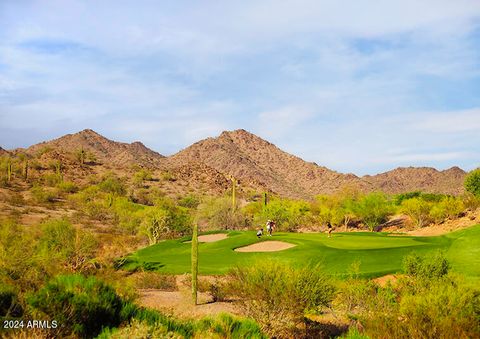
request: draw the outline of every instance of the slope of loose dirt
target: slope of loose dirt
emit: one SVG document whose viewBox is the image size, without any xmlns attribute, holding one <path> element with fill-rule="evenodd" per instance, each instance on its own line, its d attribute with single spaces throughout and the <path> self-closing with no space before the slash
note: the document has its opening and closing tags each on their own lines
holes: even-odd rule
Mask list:
<svg viewBox="0 0 480 339">
<path fill-rule="evenodd" d="M 279 241 L 262 241 L 264 242 L 256 243 L 251 245 L 238 248 L 235 249 L 236 252 L 273 252 L 285 250 L 297 246 L 295 245 L 290 243 Z"/>
</svg>

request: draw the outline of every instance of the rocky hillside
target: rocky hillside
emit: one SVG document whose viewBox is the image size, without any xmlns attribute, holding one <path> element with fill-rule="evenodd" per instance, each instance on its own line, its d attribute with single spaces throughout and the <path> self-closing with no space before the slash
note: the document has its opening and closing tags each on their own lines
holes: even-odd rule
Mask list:
<svg viewBox="0 0 480 339">
<path fill-rule="evenodd" d="M 309 197 L 321 193 L 331 193 L 345 185 L 355 185 L 367 190 L 369 186 L 353 174 L 342 174 L 303 160 L 281 150 L 274 145 L 244 130 L 237 130 L 230 132 L 223 132 L 218 138 L 209 138 L 196 143 L 167 159 L 169 163 L 178 164 L 187 163 L 194 160 L 202 162 L 222 173 L 234 176 L 247 183 L 257 183 L 264 186 L 281 195 L 292 197 Z"/>
<path fill-rule="evenodd" d="M 113 141 L 106 138 L 92 130 L 88 129 L 74 134 L 68 134 L 57 139 L 40 143 L 30 147 L 25 151 L 29 154 L 35 154 L 47 149 L 53 149 L 64 154 L 70 154 L 73 158 L 77 152 L 82 149 L 88 154 L 93 154 L 95 158 L 95 162 L 102 164 L 107 164 L 114 167 L 129 167 L 133 164 L 137 164 L 146 167 L 155 168 L 159 167 L 161 160 L 164 156 L 148 148 L 138 141 L 131 144 Z"/>
<path fill-rule="evenodd" d="M 457 194 L 463 192 L 463 183 L 466 173 L 457 166 L 441 172 L 433 168 L 400 168 L 373 176 L 358 177 L 352 174 L 342 174 L 306 161 L 283 151 L 271 143 L 243 130 L 227 131 L 216 137 L 202 140 L 169 157 L 164 156 L 144 146 L 141 142 L 125 143 L 112 141 L 91 130 L 87 129 L 83 131 L 32 146 L 25 150 L 15 150 L 11 153 L 24 152 L 37 159 L 47 170 L 53 160 L 60 160 L 68 178 L 87 178 L 92 175 L 100 175 L 108 171 L 113 171 L 122 176 L 131 177 L 139 167 L 149 168 L 158 178 L 163 177 L 170 179 L 154 181 L 168 194 L 176 195 L 192 192 L 212 194 L 220 194 L 230 188 L 229 178 L 233 176 L 241 182 L 240 190 L 271 191 L 286 197 L 299 198 L 310 198 L 318 194 L 329 194 L 345 186 L 352 186 L 366 192 L 380 190 L 391 194 L 419 190 L 430 192 Z M 88 166 L 80 166 L 76 154 L 82 149 L 93 159 Z M 8 154 L 5 150 L 0 149 L 0 154 Z"/>
<path fill-rule="evenodd" d="M 453 167 L 447 170 L 439 171 L 433 168 L 427 167 L 413 168 L 415 167 L 409 167 L 405 168 L 399 168 L 373 176 L 364 176 L 362 179 L 370 184 L 377 189 L 392 194 L 418 190 L 426 192 L 436 193 L 459 194 L 463 192 L 463 183 L 465 178 L 466 172 L 457 167 Z"/>
</svg>

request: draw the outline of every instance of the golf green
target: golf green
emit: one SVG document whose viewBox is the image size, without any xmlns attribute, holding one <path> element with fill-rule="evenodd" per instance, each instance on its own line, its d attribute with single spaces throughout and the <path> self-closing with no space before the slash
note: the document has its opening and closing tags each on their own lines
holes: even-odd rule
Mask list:
<svg viewBox="0 0 480 339">
<path fill-rule="evenodd" d="M 423 255 L 435 250 L 443 250 L 452 264 L 452 269 L 471 277 L 480 278 L 480 224 L 470 228 L 439 236 L 430 237 L 394 236 L 384 233 L 357 232 L 343 233 L 334 233 L 330 239 L 324 233 L 277 233 L 272 237 L 257 238 L 254 231 L 227 231 L 228 237 L 219 241 L 199 244 L 199 274 L 224 274 L 237 265 L 252 265 L 258 260 L 279 260 L 293 265 L 320 264 L 329 272 L 336 275 L 343 275 L 350 272 L 353 263 L 359 263 L 360 274 L 367 277 L 372 277 L 401 271 L 403 257 L 413 251 Z M 190 272 L 191 244 L 184 242 L 190 238 L 185 237 L 180 239 L 164 241 L 140 250 L 127 257 L 122 267 L 123 269 L 132 270 L 140 268 L 173 274 L 181 274 Z M 287 242 L 297 246 L 282 251 L 274 252 L 236 252 L 234 249 L 263 241 L 271 240 Z"/>
</svg>

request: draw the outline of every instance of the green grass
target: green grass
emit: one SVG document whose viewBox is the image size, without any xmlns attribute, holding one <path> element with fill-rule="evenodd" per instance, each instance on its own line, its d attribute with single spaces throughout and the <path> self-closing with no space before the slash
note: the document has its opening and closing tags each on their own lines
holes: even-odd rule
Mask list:
<svg viewBox="0 0 480 339">
<path fill-rule="evenodd" d="M 334 233 L 331 239 L 322 233 L 277 233 L 272 237 L 264 237 L 258 240 L 253 231 L 228 231 L 228 238 L 217 242 L 199 244 L 199 274 L 224 274 L 237 265 L 249 265 L 258 260 L 279 260 L 295 265 L 314 264 L 321 263 L 329 273 L 340 275 L 348 274 L 353 263 L 360 262 L 360 274 L 368 278 L 401 271 L 403 257 L 413 251 L 423 255 L 435 250 L 444 250 L 452 264 L 452 269 L 471 277 L 480 278 L 480 225 L 445 235 L 432 237 L 394 236 L 383 233 L 360 232 L 356 233 Z M 172 274 L 181 274 L 190 272 L 190 243 L 183 243 L 190 238 L 170 240 L 142 249 L 129 256 L 123 268 L 129 270 L 144 268 Z M 270 240 L 278 240 L 298 245 L 288 250 L 266 253 L 246 253 L 234 252 L 235 248 Z"/>
</svg>

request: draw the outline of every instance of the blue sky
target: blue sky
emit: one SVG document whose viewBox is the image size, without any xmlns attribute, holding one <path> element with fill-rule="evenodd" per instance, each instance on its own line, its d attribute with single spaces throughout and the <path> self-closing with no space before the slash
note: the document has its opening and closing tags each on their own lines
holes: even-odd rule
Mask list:
<svg viewBox="0 0 480 339">
<path fill-rule="evenodd" d="M 442 170 L 457 165 L 467 170 L 480 166 L 480 0 L 370 1 L 305 0 L 261 1 L 53 1 L 1 0 L 0 5 L 0 146 L 7 148 L 23 147 L 90 127 L 110 139 L 128 142 L 139 140 L 160 153 L 169 155 L 202 138 L 218 135 L 221 131 L 244 128 L 272 142 L 288 152 L 338 171 L 359 174 L 374 174 L 400 166 L 432 166 Z"/>
</svg>

